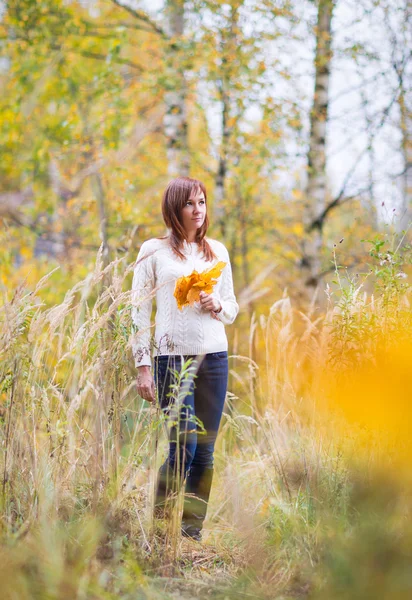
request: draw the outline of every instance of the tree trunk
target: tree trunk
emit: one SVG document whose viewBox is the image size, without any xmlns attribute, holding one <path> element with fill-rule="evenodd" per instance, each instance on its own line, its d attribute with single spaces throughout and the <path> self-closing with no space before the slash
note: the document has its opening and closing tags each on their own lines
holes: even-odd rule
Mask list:
<svg viewBox="0 0 412 600">
<path fill-rule="evenodd" d="M 215 180 L 215 193 L 214 212 L 216 221 L 219 226 L 222 236 L 225 237 L 226 231 L 225 232 L 226 213 L 224 205 L 225 184 L 228 173 L 230 140 L 231 130 L 234 126 L 235 122 L 232 105 L 231 90 L 235 81 L 235 75 L 231 58 L 236 57 L 236 47 L 240 43 L 237 34 L 239 26 L 239 7 L 232 4 L 230 6 L 230 19 L 227 28 L 224 28 L 221 33 L 220 46 L 221 67 L 220 76 L 216 83 L 221 104 L 221 128 L 222 136 L 218 162 L 218 167 Z"/>
<path fill-rule="evenodd" d="M 408 103 L 404 86 L 402 86 L 400 91 L 399 100 L 402 142 L 401 146 L 404 166 L 402 182 L 402 201 L 399 213 L 399 218 L 397 222 L 397 229 L 399 232 L 406 230 L 412 219 L 412 106 Z"/>
<path fill-rule="evenodd" d="M 318 12 L 316 32 L 315 75 L 315 85 L 313 101 L 310 117 L 310 135 L 308 157 L 308 176 L 305 194 L 304 221 L 306 229 L 301 266 L 307 292 L 318 285 L 321 267 L 322 225 L 316 223 L 326 204 L 326 131 L 328 115 L 330 71 L 332 57 L 331 44 L 331 27 L 332 17 L 335 0 L 318 0 Z"/>
<path fill-rule="evenodd" d="M 358 76 L 362 77 L 364 88 L 360 92 L 363 112 L 366 125 L 366 134 L 368 142 L 367 152 L 369 165 L 368 168 L 368 194 L 367 198 L 361 197 L 361 205 L 367 213 L 369 222 L 373 227 L 374 229 L 378 230 L 379 228 L 377 208 L 377 201 L 375 191 L 375 173 L 376 169 L 375 146 L 375 133 L 373 125 L 373 119 L 370 114 L 370 109 L 368 99 L 365 92 L 367 84 L 364 77 L 360 72 Z"/>
<path fill-rule="evenodd" d="M 230 132 L 228 127 L 229 105 L 229 99 L 226 87 L 226 77 L 222 73 L 222 78 L 218 83 L 218 87 L 220 95 L 220 99 L 222 104 L 221 121 L 222 137 L 217 171 L 215 181 L 215 190 L 214 209 L 216 221 L 221 231 L 222 236 L 225 237 L 225 212 L 223 204 L 224 198 L 225 183 L 227 172 L 227 162 L 229 139 Z"/>
<path fill-rule="evenodd" d="M 166 32 L 171 38 L 168 53 L 166 70 L 168 75 L 167 84 L 171 88 L 165 93 L 166 113 L 164 119 L 164 130 L 167 141 L 168 174 L 172 177 L 189 174 L 190 163 L 188 145 L 187 100 L 187 87 L 182 60 L 183 56 L 179 44 L 184 34 L 184 0 L 168 0 L 166 6 Z"/>
</svg>

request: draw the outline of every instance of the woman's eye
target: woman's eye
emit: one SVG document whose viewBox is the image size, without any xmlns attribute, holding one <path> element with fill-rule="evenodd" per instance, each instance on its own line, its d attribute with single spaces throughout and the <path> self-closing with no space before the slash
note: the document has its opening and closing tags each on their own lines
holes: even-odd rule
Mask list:
<svg viewBox="0 0 412 600">
<path fill-rule="evenodd" d="M 186 206 L 192 205 L 192 201 L 187 201 L 185 205 Z M 201 200 L 200 202 L 199 200 L 199 204 L 205 204 L 205 200 Z"/>
</svg>

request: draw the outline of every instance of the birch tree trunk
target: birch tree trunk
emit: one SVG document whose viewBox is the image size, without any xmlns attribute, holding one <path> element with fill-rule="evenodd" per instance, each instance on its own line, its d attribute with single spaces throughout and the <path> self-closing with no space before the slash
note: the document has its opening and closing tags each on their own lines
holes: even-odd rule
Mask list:
<svg viewBox="0 0 412 600">
<path fill-rule="evenodd" d="M 411 49 L 412 35 L 412 6 L 409 1 L 405 0 L 402 7 L 401 14 L 402 21 L 398 31 L 393 31 L 391 36 L 393 47 L 392 62 L 397 75 L 399 87 L 398 103 L 400 116 L 401 142 L 401 150 L 404 168 L 402 176 L 402 200 L 399 212 L 399 218 L 397 222 L 397 230 L 401 232 L 407 229 L 412 220 L 412 53 Z"/>
<path fill-rule="evenodd" d="M 399 232 L 406 230 L 412 219 L 412 106 L 412 102 L 408 102 L 404 87 L 402 87 L 399 98 L 400 115 L 401 119 L 402 145 L 402 153 L 404 165 L 404 169 L 402 181 L 402 201 L 400 209 L 400 217 L 397 223 L 397 228 Z"/>
<path fill-rule="evenodd" d="M 229 98 L 227 93 L 225 77 L 222 77 L 221 81 L 218 84 L 222 106 L 221 118 L 222 138 L 219 156 L 218 165 L 215 181 L 215 190 L 214 209 L 216 220 L 219 225 L 223 238 L 225 235 L 225 212 L 223 206 L 225 183 L 227 172 L 229 137 L 230 134 L 228 126 L 229 104 Z"/>
<path fill-rule="evenodd" d="M 234 65 L 237 55 L 238 45 L 242 43 L 239 39 L 239 11 L 240 5 L 231 4 L 227 25 L 222 27 L 219 52 L 221 59 L 220 76 L 216 82 L 221 106 L 221 126 L 222 138 L 219 152 L 218 165 L 215 181 L 215 188 L 214 211 L 216 220 L 219 225 L 222 236 L 225 237 L 226 212 L 224 206 L 225 183 L 228 176 L 231 132 L 235 126 L 238 116 L 233 106 L 233 87 L 236 81 L 236 74 Z"/>
<path fill-rule="evenodd" d="M 171 39 L 167 61 L 168 84 L 171 88 L 165 93 L 166 113 L 164 119 L 164 130 L 167 140 L 168 174 L 172 177 L 189 174 L 190 162 L 188 146 L 187 99 L 187 87 L 182 59 L 182 52 L 179 45 L 184 34 L 184 14 L 185 4 L 184 0 L 167 0 L 166 7 L 166 23 L 165 28 L 166 32 Z"/>
<path fill-rule="evenodd" d="M 310 117 L 310 135 L 308 155 L 308 177 L 305 193 L 304 222 L 306 230 L 306 235 L 303 245 L 303 256 L 301 262 L 302 271 L 306 288 L 317 287 L 321 270 L 322 222 L 318 220 L 326 205 L 326 190 L 327 186 L 326 173 L 326 132 L 328 116 L 330 71 L 332 55 L 331 46 L 331 24 L 335 0 L 318 0 L 318 11 L 316 33 L 315 75 L 315 85 L 313 101 Z"/>
<path fill-rule="evenodd" d="M 400 150 L 403 161 L 403 171 L 399 177 L 401 192 L 401 202 L 397 212 L 397 218 L 395 222 L 396 229 L 399 233 L 406 229 L 411 221 L 412 215 L 412 102 L 411 98 L 412 90 L 412 54 L 411 50 L 412 38 L 412 6 L 409 0 L 398 0 L 396 6 L 387 0 L 383 4 L 384 20 L 387 36 L 390 46 L 390 64 L 395 75 L 397 86 L 395 91 L 399 113 L 399 125 L 401 137 Z"/>
</svg>

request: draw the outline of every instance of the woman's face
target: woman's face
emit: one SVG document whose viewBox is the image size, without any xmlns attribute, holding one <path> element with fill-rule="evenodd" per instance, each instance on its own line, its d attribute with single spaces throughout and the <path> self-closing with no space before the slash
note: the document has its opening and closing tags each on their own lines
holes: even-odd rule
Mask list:
<svg viewBox="0 0 412 600">
<path fill-rule="evenodd" d="M 182 224 L 187 234 L 195 234 L 197 229 L 199 229 L 203 224 L 206 214 L 206 203 L 203 191 L 200 189 L 196 192 L 192 193 L 191 197 L 186 203 L 182 210 Z"/>
</svg>

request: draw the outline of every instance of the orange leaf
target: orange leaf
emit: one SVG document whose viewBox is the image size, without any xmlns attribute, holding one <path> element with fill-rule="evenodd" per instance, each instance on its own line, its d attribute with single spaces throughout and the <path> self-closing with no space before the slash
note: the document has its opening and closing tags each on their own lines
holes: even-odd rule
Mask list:
<svg viewBox="0 0 412 600">
<path fill-rule="evenodd" d="M 223 269 L 226 265 L 226 263 L 220 260 L 216 265 L 209 269 L 199 273 L 195 270 L 188 276 L 184 276 L 178 279 L 175 286 L 174 295 L 177 301 L 178 310 L 182 310 L 183 306 L 191 305 L 200 300 L 200 292 L 203 291 L 207 293 L 211 293 L 218 277 L 220 276 Z"/>
<path fill-rule="evenodd" d="M 207 280 L 213 279 L 217 279 L 220 276 L 223 269 L 226 265 L 226 263 L 222 261 L 219 261 L 215 266 L 210 269 L 206 271 L 202 272 L 203 278 Z"/>
<path fill-rule="evenodd" d="M 187 301 L 189 305 L 193 305 L 194 303 L 195 302 L 200 300 L 200 289 L 196 287 L 192 287 L 189 291 L 187 295 Z"/>
<path fill-rule="evenodd" d="M 182 277 L 177 280 L 175 288 L 174 295 L 177 301 L 178 307 L 181 310 L 183 306 L 187 303 L 187 295 L 190 289 L 192 284 L 191 280 L 191 276 L 187 277 Z"/>
</svg>

